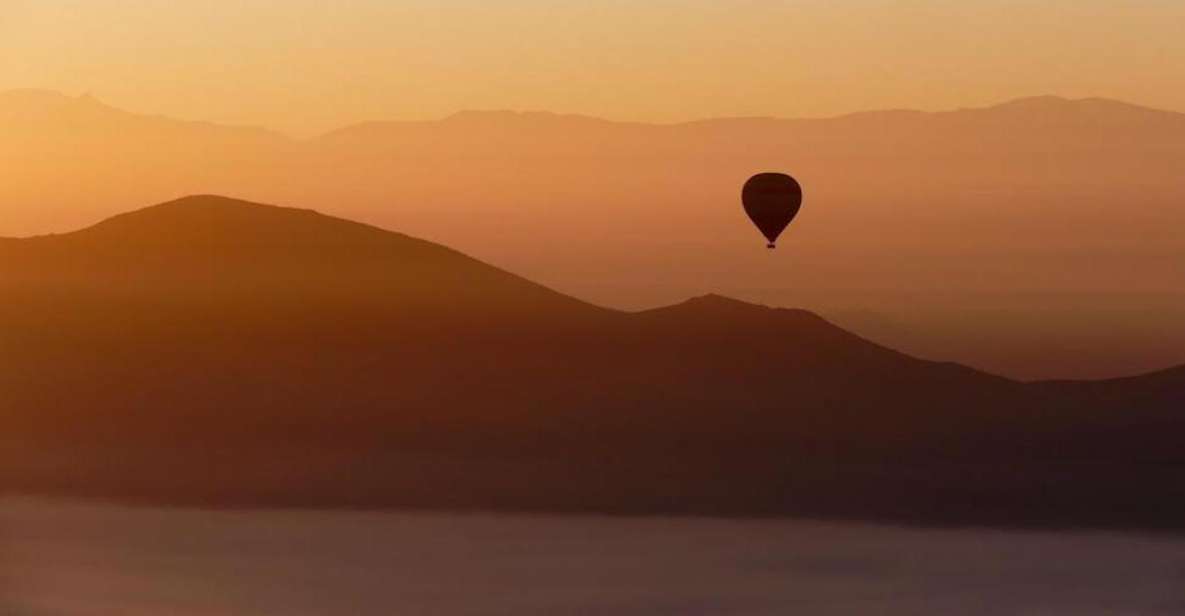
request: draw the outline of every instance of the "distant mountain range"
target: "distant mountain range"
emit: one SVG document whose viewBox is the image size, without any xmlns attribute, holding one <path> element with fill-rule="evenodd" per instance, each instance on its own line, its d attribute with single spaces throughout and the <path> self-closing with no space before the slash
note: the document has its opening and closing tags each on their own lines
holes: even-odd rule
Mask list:
<svg viewBox="0 0 1185 616">
<path fill-rule="evenodd" d="M 437 244 L 320 214 L 208 196 L 185 198 L 113 218 L 76 233 L 0 241 L 0 307 L 0 478 L 10 490 L 211 505 L 396 506 L 740 515 L 806 515 L 928 522 L 1180 528 L 1185 517 L 1185 367 L 1114 380 L 1018 382 L 954 364 L 920 360 L 861 338 L 803 310 L 775 309 L 712 295 L 653 310 L 622 312 L 587 304 Z"/>
<path fill-rule="evenodd" d="M 263 202 L 294 203 L 435 239 L 596 303 L 634 309 L 669 302 L 712 289 L 756 302 L 812 306 L 844 325 L 922 356 L 948 357 L 1021 378 L 1133 374 L 1185 362 L 1185 294 L 1180 283 L 1185 265 L 1185 115 L 1106 100 L 1038 97 L 985 108 L 935 113 L 890 110 L 808 121 L 744 117 L 659 126 L 544 113 L 466 112 L 435 122 L 371 122 L 303 141 L 264 131 L 126 113 L 93 100 L 45 92 L 0 92 L 0 212 L 0 235 L 21 236 L 83 227 L 122 211 L 128 203 L 152 203 L 194 193 L 237 194 Z M 768 170 L 789 171 L 805 186 L 805 206 L 776 252 L 767 252 L 739 208 L 739 188 L 750 174 Z"/>
</svg>

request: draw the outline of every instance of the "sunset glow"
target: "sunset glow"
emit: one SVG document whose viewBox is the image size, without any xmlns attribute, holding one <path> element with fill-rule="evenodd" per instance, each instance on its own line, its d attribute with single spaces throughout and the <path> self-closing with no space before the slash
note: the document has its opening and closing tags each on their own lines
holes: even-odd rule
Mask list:
<svg viewBox="0 0 1185 616">
<path fill-rule="evenodd" d="M 307 136 L 359 121 L 381 119 L 436 119 L 464 109 L 544 110 L 630 120 L 669 122 L 721 116 L 823 116 L 888 107 L 939 110 L 983 105 L 1034 94 L 1111 97 L 1162 108 L 1185 110 L 1185 84 L 1173 76 L 1185 73 L 1185 4 L 1161 0 L 1116 3 L 1106 0 L 1007 1 L 747 0 L 742 2 L 601 0 L 594 2 L 431 0 L 384 1 L 248 0 L 231 4 L 139 0 L 7 0 L 0 5 L 0 90 L 32 87 L 95 96 L 121 108 L 190 119 L 262 126 Z"/>
</svg>

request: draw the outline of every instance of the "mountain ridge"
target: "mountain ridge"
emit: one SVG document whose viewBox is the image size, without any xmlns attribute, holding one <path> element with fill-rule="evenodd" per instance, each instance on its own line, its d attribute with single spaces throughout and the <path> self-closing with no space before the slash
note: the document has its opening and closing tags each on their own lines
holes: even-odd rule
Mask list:
<svg viewBox="0 0 1185 616">
<path fill-rule="evenodd" d="M 322 134 L 312 140 L 330 140 L 351 135 L 372 135 L 374 131 L 408 129 L 431 126 L 488 126 L 528 128 L 535 123 L 565 125 L 570 128 L 608 128 L 652 130 L 740 125 L 768 125 L 824 123 L 830 124 L 898 117 L 919 121 L 953 118 L 1006 116 L 1014 112 L 1037 112 L 1047 115 L 1086 114 L 1095 119 L 1100 112 L 1114 112 L 1130 118 L 1152 115 L 1185 121 L 1185 112 L 1150 107 L 1124 101 L 1099 97 L 1071 98 L 1047 95 L 1023 97 L 989 105 L 930 111 L 911 109 L 890 109 L 861 111 L 814 117 L 753 116 L 749 117 L 716 117 L 674 122 L 652 122 L 612 119 L 576 114 L 562 114 L 544 111 L 474 110 L 460 111 L 441 119 L 413 121 L 404 120 L 392 121 L 376 120 L 347 125 Z"/>
<path fill-rule="evenodd" d="M 516 278 L 522 278 L 503 269 L 491 266 L 452 248 L 380 227 L 324 214 L 314 209 L 273 205 L 208 194 L 187 196 L 113 216 L 88 227 L 71 232 L 23 238 L 0 237 L 0 246 L 16 247 L 44 242 L 59 242 L 77 240 L 111 240 L 117 238 L 125 247 L 134 238 L 153 237 L 153 244 L 176 244 L 178 239 L 194 232 L 200 237 L 218 236 L 221 244 L 252 242 L 268 237 L 267 225 L 274 223 L 298 223 L 309 226 L 323 236 L 336 237 L 338 242 L 357 247 L 358 240 L 391 240 L 457 257 L 507 274 Z M 773 306 L 741 300 L 710 291 L 675 303 L 632 311 L 621 311 L 592 304 L 575 298 L 570 299 L 602 310 L 645 317 L 677 312 L 707 319 L 742 313 L 751 314 L 773 313 L 796 320 L 823 324 L 852 338 L 897 353 L 895 350 L 843 329 L 817 313 L 806 309 Z M 1032 383 L 1063 383 L 1118 382 L 1158 375 L 1174 375 L 1185 370 L 1185 363 L 1139 374 L 1097 379 L 1043 379 L 1026 381 Z M 301 235 L 280 235 L 267 242 L 284 250 L 300 247 Z M 1021 382 L 953 362 L 921 359 L 900 352 L 903 357 L 939 364 L 945 364 L 1013 382 Z M 200 250 L 209 247 L 204 243 L 197 246 Z"/>
<path fill-rule="evenodd" d="M 0 201 L 7 204 L 0 235 L 24 237 L 91 225 L 123 211 L 127 203 L 158 203 L 182 194 L 231 194 L 267 203 L 301 203 L 323 212 L 435 240 L 597 304 L 634 310 L 673 303 L 708 289 L 777 305 L 807 305 L 854 331 L 922 357 L 946 357 L 1015 379 L 1101 377 L 1139 373 L 1185 362 L 1185 331 L 1174 316 L 1184 309 L 1175 257 L 1185 246 L 1174 229 L 1184 224 L 1179 177 L 1185 172 L 1185 116 L 1126 111 L 1123 105 L 1049 98 L 1018 102 L 1009 109 L 882 114 L 835 120 L 728 120 L 661 126 L 512 113 L 363 128 L 342 139 L 278 139 L 137 120 L 46 118 L 42 121 L 0 120 L 0 166 L 16 170 L 0 188 Z M 752 251 L 752 228 L 739 212 L 738 191 L 746 178 L 760 170 L 784 170 L 799 178 L 808 193 L 803 214 L 789 230 L 786 249 L 758 258 Z M 1146 316 L 1127 316 L 1138 304 Z"/>
<path fill-rule="evenodd" d="M 729 515 L 807 515 L 915 522 L 1180 528 L 1185 508 L 1185 468 L 1177 437 L 1184 431 L 1185 368 L 1137 378 L 1079 383 L 1020 383 L 955 364 L 918 359 L 859 337 L 808 311 L 759 306 L 709 293 L 671 306 L 633 313 L 595 307 L 438 245 L 303 210 L 201 196 L 147 208 L 89 235 L 0 243 L 0 389 L 5 436 L 0 452 L 0 483 L 15 492 L 215 506 L 397 507 Z M 260 252 L 201 241 L 185 244 L 183 259 L 170 252 L 169 236 L 218 235 L 226 226 L 194 225 L 194 217 L 235 220 L 236 238 L 269 235 L 259 224 L 301 227 L 300 243 L 281 233 Z M 408 259 L 406 245 L 433 245 L 425 259 Z M 145 230 L 165 236 L 149 244 L 124 241 Z M 334 251 L 305 250 L 337 242 Z"/>
<path fill-rule="evenodd" d="M 817 116 L 721 116 L 671 122 L 654 122 L 612 119 L 593 115 L 536 110 L 482 109 L 464 109 L 435 119 L 419 120 L 373 120 L 353 122 L 324 131 L 306 139 L 284 138 L 298 142 L 315 142 L 339 133 L 383 127 L 450 124 L 502 124 L 509 120 L 515 123 L 528 123 L 532 121 L 659 128 L 716 124 L 762 122 L 791 123 L 846 120 L 891 115 L 919 117 L 982 114 L 1019 109 L 1036 109 L 1051 112 L 1064 112 L 1078 110 L 1108 110 L 1178 116 L 1185 116 L 1185 112 L 1155 107 L 1101 96 L 1072 98 L 1055 95 L 1032 95 L 1014 98 L 995 103 L 938 110 L 922 110 L 906 108 L 875 109 Z M 137 113 L 104 102 L 90 94 L 71 96 L 55 90 L 37 89 L 0 90 L 0 113 L 9 105 L 18 110 L 55 109 L 87 109 L 148 120 L 158 120 L 184 125 L 216 127 L 234 130 L 250 131 L 279 136 L 285 134 L 265 127 L 246 124 L 225 124 L 204 120 L 184 120 L 161 114 Z"/>
</svg>

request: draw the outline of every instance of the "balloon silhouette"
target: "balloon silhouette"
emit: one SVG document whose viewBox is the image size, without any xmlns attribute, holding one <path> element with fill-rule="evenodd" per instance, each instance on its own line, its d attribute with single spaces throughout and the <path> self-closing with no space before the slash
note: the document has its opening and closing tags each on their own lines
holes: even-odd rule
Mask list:
<svg viewBox="0 0 1185 616">
<path fill-rule="evenodd" d="M 745 211 L 754 224 L 768 240 L 767 248 L 775 248 L 775 242 L 778 237 L 794 218 L 800 209 L 802 198 L 802 190 L 797 181 L 788 175 L 777 173 L 760 173 L 750 178 L 745 184 L 742 190 L 742 200 Z"/>
</svg>

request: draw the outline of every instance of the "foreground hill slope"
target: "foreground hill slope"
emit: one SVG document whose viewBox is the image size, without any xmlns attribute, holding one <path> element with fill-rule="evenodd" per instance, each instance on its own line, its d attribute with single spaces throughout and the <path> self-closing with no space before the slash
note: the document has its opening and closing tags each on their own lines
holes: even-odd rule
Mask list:
<svg viewBox="0 0 1185 616">
<path fill-rule="evenodd" d="M 0 241 L 0 388 L 5 435 L 0 479 L 20 490 L 224 505 L 421 506 L 735 514 L 812 514 L 936 521 L 1172 526 L 1185 519 L 1185 458 L 1179 454 L 1185 369 L 1111 381 L 1020 383 L 952 364 L 919 360 L 857 337 L 806 311 L 767 308 L 712 295 L 636 314 L 606 310 L 560 294 L 436 244 L 307 211 L 204 196 L 186 198 L 114 218 L 74 234 Z"/>
</svg>

